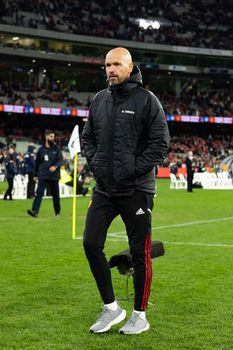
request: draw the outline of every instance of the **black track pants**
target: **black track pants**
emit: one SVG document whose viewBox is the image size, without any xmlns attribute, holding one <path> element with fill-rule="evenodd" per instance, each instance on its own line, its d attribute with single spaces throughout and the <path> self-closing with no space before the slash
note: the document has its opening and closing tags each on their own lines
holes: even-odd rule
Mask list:
<svg viewBox="0 0 233 350">
<path fill-rule="evenodd" d="M 32 209 L 35 213 L 39 213 L 40 208 L 43 196 L 44 196 L 45 189 L 48 188 L 50 189 L 53 200 L 54 213 L 56 214 L 60 214 L 60 209 L 61 211 L 60 205 L 59 186 L 59 182 L 55 180 L 39 180 L 35 198 L 33 202 Z"/>
<path fill-rule="evenodd" d="M 4 199 L 7 199 L 8 195 L 10 200 L 11 198 L 12 200 L 12 194 L 13 188 L 14 178 L 11 178 L 7 177 L 8 187 L 8 188 L 4 195 Z"/>
<path fill-rule="evenodd" d="M 134 288 L 135 294 L 134 309 L 139 311 L 146 309 L 150 292 L 150 288 L 152 276 L 150 253 L 151 243 L 151 212 L 153 208 L 153 194 L 136 191 L 131 197 L 118 197 L 110 199 L 103 195 L 96 192 L 93 193 L 92 202 L 88 210 L 86 221 L 86 225 L 84 233 L 84 244 L 85 252 L 104 304 L 113 302 L 115 298 L 112 285 L 110 269 L 108 262 L 103 251 L 108 229 L 115 216 L 120 215 L 125 224 L 131 253 L 133 257 L 134 273 Z"/>
</svg>

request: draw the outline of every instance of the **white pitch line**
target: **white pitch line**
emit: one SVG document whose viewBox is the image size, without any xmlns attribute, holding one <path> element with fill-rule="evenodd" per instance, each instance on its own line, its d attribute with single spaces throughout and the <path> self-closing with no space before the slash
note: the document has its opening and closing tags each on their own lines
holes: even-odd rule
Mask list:
<svg viewBox="0 0 233 350">
<path fill-rule="evenodd" d="M 193 246 L 210 247 L 218 247 L 229 248 L 233 248 L 233 244 L 229 244 L 213 243 L 209 243 L 191 242 L 175 242 L 163 241 L 164 244 L 171 245 L 182 245 Z M 109 238 L 110 241 L 112 242 L 127 241 L 127 237 L 122 237 L 122 236 L 117 239 L 112 238 L 111 234 L 108 234 Z M 80 237 L 76 237 L 77 240 L 82 240 L 83 238 L 79 236 Z"/>
<path fill-rule="evenodd" d="M 163 241 L 164 244 L 173 245 L 188 245 L 192 246 L 215 247 L 220 247 L 233 248 L 233 244 L 227 244 L 215 243 L 211 244 L 207 243 L 189 242 L 173 242 Z"/>
<path fill-rule="evenodd" d="M 219 218 L 207 220 L 193 221 L 188 222 L 184 223 L 168 225 L 160 226 L 156 227 L 152 227 L 152 230 L 160 230 L 172 228 L 178 227 L 176 228 L 188 226 L 197 225 L 205 223 L 221 222 L 231 220 L 233 220 L 233 216 L 231 217 Z M 126 232 L 124 231 L 121 231 L 117 232 L 112 233 L 114 234 L 123 234 Z"/>
<path fill-rule="evenodd" d="M 126 233 L 126 231 L 122 232 L 119 236 L 119 233 L 120 232 L 108 233 L 108 237 L 109 236 L 122 239 L 124 237 L 126 237 L 126 235 L 122 237 L 121 238 L 120 235 L 122 236 L 123 233 Z"/>
<path fill-rule="evenodd" d="M 196 225 L 205 223 L 220 222 L 231 220 L 233 220 L 233 216 L 231 217 L 220 218 L 212 219 L 208 220 L 194 221 L 178 224 L 162 226 L 154 227 L 151 229 L 157 230 L 155 231 L 169 228 L 180 227 Z M 163 241 L 164 244 L 173 245 L 185 245 L 196 246 L 217 247 L 222 247 L 233 248 L 233 245 L 229 244 L 213 243 L 214 244 L 195 242 L 175 242 Z M 122 236 L 122 235 L 127 233 L 124 231 L 120 231 L 122 232 L 113 232 L 108 233 L 108 237 L 110 240 L 115 242 L 120 241 L 126 241 L 128 240 L 126 235 Z M 79 236 L 80 237 L 76 237 L 77 240 L 81 240 L 84 238 Z"/>
<path fill-rule="evenodd" d="M 116 235 L 117 238 L 112 238 L 112 236 L 110 233 L 106 236 L 109 238 L 106 238 L 112 242 L 127 241 L 128 241 L 128 240 L 127 236 L 118 236 Z M 81 236 L 76 236 L 76 238 L 74 239 L 79 240 L 83 240 L 83 237 Z"/>
</svg>

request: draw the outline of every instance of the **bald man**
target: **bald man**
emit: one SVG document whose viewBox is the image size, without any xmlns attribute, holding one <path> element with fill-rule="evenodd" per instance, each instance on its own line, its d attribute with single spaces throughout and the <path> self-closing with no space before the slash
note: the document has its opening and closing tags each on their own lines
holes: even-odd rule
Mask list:
<svg viewBox="0 0 233 350">
<path fill-rule="evenodd" d="M 127 50 L 123 48 L 117 48 L 108 52 L 105 62 L 106 72 L 108 79 L 109 85 L 112 86 L 121 83 L 127 79 L 129 79 L 131 73 L 133 69 L 132 57 L 128 50 Z"/>
<path fill-rule="evenodd" d="M 126 316 L 126 311 L 122 309 L 116 301 L 113 289 L 109 264 L 104 253 L 104 247 L 108 229 L 111 223 L 116 216 L 120 215 L 125 225 L 131 253 L 133 257 L 134 279 L 134 289 L 135 295 L 133 312 L 128 322 L 119 330 L 120 334 L 137 334 L 147 331 L 149 327 L 145 311 L 147 307 L 152 276 L 150 256 L 151 238 L 151 215 L 155 190 L 155 166 L 162 163 L 167 154 L 169 138 L 168 130 L 163 109 L 155 95 L 142 87 L 142 77 L 139 68 L 133 64 L 130 52 L 126 48 L 118 47 L 109 51 L 106 56 L 105 65 L 108 87 L 96 94 L 90 106 L 89 117 L 83 131 L 83 141 L 87 161 L 94 175 L 96 182 L 96 186 L 93 192 L 91 204 L 88 209 L 84 234 L 84 249 L 104 305 L 103 311 L 89 330 L 94 333 L 105 333 L 113 326 L 124 320 Z"/>
</svg>

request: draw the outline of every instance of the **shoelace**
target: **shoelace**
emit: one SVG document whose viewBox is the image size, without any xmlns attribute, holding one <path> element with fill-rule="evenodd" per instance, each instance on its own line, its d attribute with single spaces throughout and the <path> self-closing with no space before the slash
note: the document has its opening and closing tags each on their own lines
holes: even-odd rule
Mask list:
<svg viewBox="0 0 233 350">
<path fill-rule="evenodd" d="M 138 318 L 140 317 L 136 315 L 132 315 L 128 322 L 127 321 L 127 326 L 132 324 L 132 326 L 135 326 L 137 319 Z"/>
<path fill-rule="evenodd" d="M 103 316 L 106 316 L 106 313 L 109 314 L 109 309 L 104 307 L 103 308 L 103 309 L 98 318 L 96 322 L 98 322 L 102 320 Z"/>
</svg>

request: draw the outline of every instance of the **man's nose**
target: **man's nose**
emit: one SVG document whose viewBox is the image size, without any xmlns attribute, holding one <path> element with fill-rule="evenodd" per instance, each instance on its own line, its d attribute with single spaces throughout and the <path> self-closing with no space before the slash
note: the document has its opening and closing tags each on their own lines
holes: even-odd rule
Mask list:
<svg viewBox="0 0 233 350">
<path fill-rule="evenodd" d="M 111 74 L 115 72 L 114 67 L 112 66 L 110 67 L 109 68 L 109 73 L 111 73 Z"/>
</svg>

